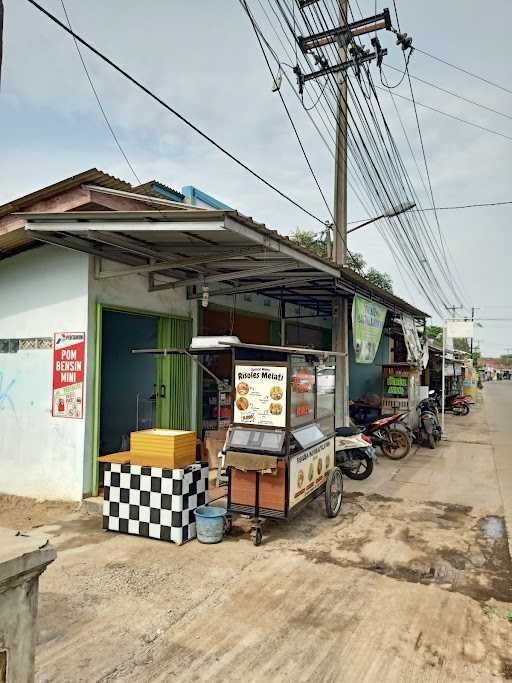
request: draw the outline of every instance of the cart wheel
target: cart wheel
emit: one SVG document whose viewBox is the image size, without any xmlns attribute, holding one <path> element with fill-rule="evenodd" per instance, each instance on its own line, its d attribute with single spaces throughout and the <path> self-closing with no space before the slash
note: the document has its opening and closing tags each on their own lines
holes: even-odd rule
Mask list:
<svg viewBox="0 0 512 683">
<path fill-rule="evenodd" d="M 343 480 L 341 470 L 336 466 L 329 474 L 326 485 L 325 494 L 325 501 L 326 513 L 328 517 L 332 518 L 338 515 L 342 505 L 343 493 Z"/>
<path fill-rule="evenodd" d="M 255 546 L 257 546 L 261 545 L 262 541 L 262 531 L 260 527 L 256 527 L 251 529 L 251 537 Z"/>
<path fill-rule="evenodd" d="M 232 519 L 231 515 L 226 515 L 225 519 L 224 520 L 224 535 L 230 535 L 232 531 Z"/>
</svg>

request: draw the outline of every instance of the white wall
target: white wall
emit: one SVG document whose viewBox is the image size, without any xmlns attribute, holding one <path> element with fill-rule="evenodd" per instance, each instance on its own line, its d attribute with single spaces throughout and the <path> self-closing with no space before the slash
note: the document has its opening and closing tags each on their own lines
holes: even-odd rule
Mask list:
<svg viewBox="0 0 512 683">
<path fill-rule="evenodd" d="M 51 417 L 52 375 L 52 350 L 30 350 L 9 354 L 0 352 L 0 492 L 49 499 L 79 500 L 82 494 L 85 421 Z M 85 331 L 87 327 L 88 256 L 55 247 L 43 246 L 0 261 L 0 339 L 11 338 L 50 337 L 57 331 Z"/>
</svg>

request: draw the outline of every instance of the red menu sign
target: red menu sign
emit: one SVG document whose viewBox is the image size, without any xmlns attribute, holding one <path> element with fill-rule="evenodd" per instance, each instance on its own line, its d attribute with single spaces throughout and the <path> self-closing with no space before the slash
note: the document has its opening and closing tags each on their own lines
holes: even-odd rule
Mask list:
<svg viewBox="0 0 512 683">
<path fill-rule="evenodd" d="M 83 418 L 83 396 L 85 349 L 85 333 L 63 333 L 54 334 L 53 359 L 53 376 L 52 413 L 53 417 Z"/>
</svg>

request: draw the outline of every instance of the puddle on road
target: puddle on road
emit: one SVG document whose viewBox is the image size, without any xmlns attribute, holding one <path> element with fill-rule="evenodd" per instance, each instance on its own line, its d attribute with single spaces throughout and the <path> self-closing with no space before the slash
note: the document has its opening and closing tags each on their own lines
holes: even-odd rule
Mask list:
<svg viewBox="0 0 512 683">
<path fill-rule="evenodd" d="M 505 535 L 505 527 L 503 519 L 499 517 L 493 516 L 489 516 L 484 518 L 480 521 L 480 529 L 482 534 L 485 538 L 492 539 L 502 539 Z"/>
<path fill-rule="evenodd" d="M 436 584 L 447 590 L 463 593 L 482 603 L 492 598 L 506 602 L 512 602 L 512 567 L 505 524 L 501 517 L 489 516 L 478 518 L 470 507 L 437 502 L 409 503 L 374 494 L 365 497 L 361 521 L 357 523 L 358 513 L 351 519 L 342 522 L 337 533 L 338 542 L 321 548 L 305 547 L 294 549 L 310 561 L 366 570 L 397 580 L 427 585 Z"/>
</svg>

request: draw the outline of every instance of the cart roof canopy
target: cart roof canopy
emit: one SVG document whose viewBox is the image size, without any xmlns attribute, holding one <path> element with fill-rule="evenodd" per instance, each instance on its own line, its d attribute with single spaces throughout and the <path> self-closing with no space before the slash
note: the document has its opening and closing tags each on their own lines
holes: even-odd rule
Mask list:
<svg viewBox="0 0 512 683">
<path fill-rule="evenodd" d="M 201 299 L 207 287 L 209 297 L 254 292 L 286 302 L 313 308 L 321 315 L 331 315 L 333 296 L 338 295 L 351 296 L 357 293 L 383 304 L 393 312 L 408 313 L 421 320 L 429 315 L 399 298 L 373 285 L 347 268 L 340 268 L 328 260 L 317 256 L 276 232 L 233 210 L 213 210 L 197 209 L 179 210 L 162 208 L 158 210 L 130 211 L 78 211 L 59 213 L 18 213 L 24 219 L 27 233 L 36 240 L 89 254 L 122 265 L 113 269 L 97 270 L 96 276 L 101 279 L 138 273 L 147 274 L 150 292 L 185 287 L 189 299 Z"/>
</svg>

